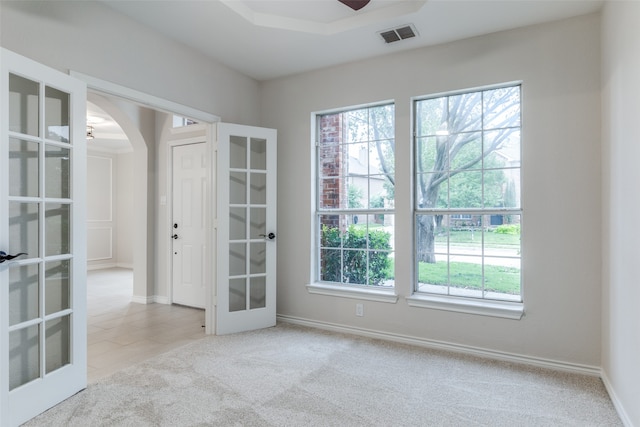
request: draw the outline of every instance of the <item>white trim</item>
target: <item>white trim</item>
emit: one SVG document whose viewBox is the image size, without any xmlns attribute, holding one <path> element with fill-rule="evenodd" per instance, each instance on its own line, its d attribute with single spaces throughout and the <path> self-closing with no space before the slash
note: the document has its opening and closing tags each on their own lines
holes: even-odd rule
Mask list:
<svg viewBox="0 0 640 427">
<path fill-rule="evenodd" d="M 107 263 L 103 264 L 97 263 L 99 264 L 88 264 L 87 267 L 87 271 L 90 271 L 114 268 L 121 267 L 115 263 Z"/>
<path fill-rule="evenodd" d="M 171 304 L 171 302 L 169 298 L 165 296 L 160 296 L 157 295 L 153 296 L 153 302 L 155 303 L 169 305 Z"/>
<path fill-rule="evenodd" d="M 616 393 L 615 390 L 608 377 L 605 370 L 603 369 L 600 376 L 614 406 L 618 415 L 620 418 L 624 426 L 629 427 L 633 427 L 633 423 L 630 418 L 623 406 Z"/>
<path fill-rule="evenodd" d="M 306 285 L 307 289 L 310 294 L 314 294 L 365 300 L 388 303 L 396 303 L 398 300 L 398 296 L 395 292 L 395 288 L 362 287 L 358 287 L 350 285 L 335 285 L 323 283 L 312 283 Z"/>
<path fill-rule="evenodd" d="M 151 304 L 154 302 L 155 296 L 151 296 L 143 297 L 145 296 L 132 295 L 131 302 L 135 303 L 144 304 Z"/>
<path fill-rule="evenodd" d="M 503 301 L 446 296 L 418 294 L 413 295 L 405 298 L 409 306 L 414 307 L 425 308 L 488 316 L 519 320 L 524 316 L 524 303 Z"/>
<path fill-rule="evenodd" d="M 98 90 L 100 92 L 126 99 L 135 103 L 168 113 L 175 114 L 196 120 L 200 122 L 214 123 L 220 121 L 220 117 L 180 104 L 123 86 L 104 80 L 87 75 L 70 69 L 69 74 L 74 77 L 86 83 L 88 89 Z"/>
<path fill-rule="evenodd" d="M 336 332 L 350 334 L 433 349 L 437 349 L 476 356 L 491 359 L 556 370 L 566 372 L 598 377 L 602 375 L 601 368 L 597 366 L 578 364 L 549 359 L 492 350 L 479 347 L 458 344 L 392 333 L 378 331 L 307 319 L 292 316 L 278 315 L 277 320 L 281 322 L 299 325 Z"/>
</svg>

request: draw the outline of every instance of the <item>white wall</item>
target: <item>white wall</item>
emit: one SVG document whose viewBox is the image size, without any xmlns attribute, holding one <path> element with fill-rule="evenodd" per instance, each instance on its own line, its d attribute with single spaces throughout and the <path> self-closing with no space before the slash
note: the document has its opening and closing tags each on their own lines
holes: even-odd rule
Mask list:
<svg viewBox="0 0 640 427">
<path fill-rule="evenodd" d="M 600 365 L 601 313 L 601 276 L 600 53 L 600 16 L 591 16 L 484 36 L 439 46 L 404 52 L 261 83 L 261 125 L 278 129 L 278 313 L 285 316 L 479 348 L 562 362 L 596 371 Z M 403 298 L 411 294 L 412 241 L 411 180 L 411 97 L 518 80 L 523 80 L 523 148 L 523 279 L 525 315 L 520 321 L 410 307 Z M 355 300 L 307 293 L 305 286 L 311 279 L 311 224 L 312 152 L 310 120 L 311 112 L 392 99 L 396 104 L 396 287 L 401 299 L 395 304 L 364 301 L 365 317 L 355 317 Z"/>
<path fill-rule="evenodd" d="M 133 269 L 133 255 L 134 217 L 134 202 L 133 183 L 135 178 L 134 173 L 134 156 L 133 152 L 117 154 L 116 192 L 117 200 L 116 219 L 118 227 L 115 244 L 117 256 L 117 267 Z"/>
<path fill-rule="evenodd" d="M 1 1 L 0 6 L 0 42 L 3 47 L 65 72 L 69 69 L 220 116 L 226 121 L 254 125 L 259 120 L 257 103 L 258 85 L 256 81 L 134 22 L 130 19 L 95 1 Z"/>
<path fill-rule="evenodd" d="M 101 152 L 88 149 L 87 162 L 87 259 L 88 269 L 111 268 L 117 266 L 118 251 L 115 243 L 118 231 L 116 214 L 117 208 L 117 187 L 116 180 L 118 164 L 117 154 Z"/>
<path fill-rule="evenodd" d="M 640 279 L 638 274 L 640 231 L 638 220 L 640 216 L 640 170 L 638 163 L 640 156 L 640 3 L 628 1 L 606 2 L 603 12 L 602 30 L 603 150 L 603 279 L 603 347 L 602 364 L 605 382 L 619 411 L 628 425 L 640 426 Z"/>
</svg>

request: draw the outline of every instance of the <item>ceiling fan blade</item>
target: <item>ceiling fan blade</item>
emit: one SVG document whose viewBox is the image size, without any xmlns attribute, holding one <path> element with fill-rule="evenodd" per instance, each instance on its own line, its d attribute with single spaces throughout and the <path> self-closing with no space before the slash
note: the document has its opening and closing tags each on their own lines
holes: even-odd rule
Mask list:
<svg viewBox="0 0 640 427">
<path fill-rule="evenodd" d="M 365 6 L 371 1 L 369 0 L 337 0 L 340 2 L 344 4 L 352 9 L 356 11 L 359 10 Z"/>
</svg>

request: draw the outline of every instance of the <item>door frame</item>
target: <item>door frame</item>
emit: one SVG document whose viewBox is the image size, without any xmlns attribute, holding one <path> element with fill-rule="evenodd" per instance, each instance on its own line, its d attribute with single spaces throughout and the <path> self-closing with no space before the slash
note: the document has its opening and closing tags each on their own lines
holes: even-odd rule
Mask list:
<svg viewBox="0 0 640 427">
<path fill-rule="evenodd" d="M 202 136 L 181 138 L 168 142 L 167 169 L 166 183 L 167 187 L 166 218 L 166 227 L 167 233 L 165 237 L 169 242 L 166 258 L 167 272 L 167 288 L 168 304 L 173 303 L 173 265 L 172 244 L 170 236 L 173 222 L 173 199 L 174 195 L 173 184 L 173 148 L 177 146 L 181 146 L 201 143 L 205 144 L 206 154 L 209 159 L 209 167 L 207 173 L 207 184 L 209 188 L 210 199 L 207 208 L 208 218 L 206 226 L 208 235 L 206 240 L 211 248 L 209 252 L 213 260 L 217 254 L 215 243 L 212 231 L 215 219 L 213 217 L 212 205 L 211 200 L 217 196 L 217 190 L 214 185 L 213 187 L 216 165 L 211 162 L 212 158 L 211 152 L 213 144 L 209 125 L 198 125 L 190 125 L 188 130 L 180 128 L 175 134 L 185 133 L 189 131 L 199 132 L 204 131 L 206 135 Z M 206 301 L 211 301 L 211 297 L 214 293 L 212 287 L 215 280 L 212 276 L 213 268 L 207 267 L 204 279 L 206 284 Z M 205 303 L 205 311 L 207 312 L 208 305 Z M 216 330 L 214 327 L 211 333 Z M 205 330 L 207 325 L 205 320 Z"/>
<path fill-rule="evenodd" d="M 149 94 L 94 77 L 71 69 L 69 74 L 84 82 L 87 86 L 88 93 L 111 96 L 131 102 L 145 107 L 172 114 L 179 115 L 197 120 L 205 127 L 210 149 L 212 169 L 216 164 L 216 155 L 213 143 L 216 133 L 216 123 L 222 121 L 220 117 L 212 114 Z M 207 289 L 205 313 L 205 334 L 215 334 L 215 291 L 216 284 L 215 277 L 211 277 L 210 284 Z M 145 252 L 141 255 L 145 261 L 143 268 L 144 285 L 147 290 L 146 301 L 137 302 L 151 302 L 155 295 L 149 293 L 148 278 L 147 271 L 153 268 L 153 259 L 148 259 L 153 253 L 154 246 L 148 243 L 148 235 L 145 228 L 145 238 L 138 250 Z M 144 203 L 144 218 L 138 218 L 137 221 L 148 223 L 146 213 L 156 207 Z M 211 230 L 211 247 L 216 248 L 215 230 Z M 210 202 L 212 215 L 216 210 L 216 200 L 214 196 Z M 212 175 L 211 183 L 215 187 L 215 180 Z M 215 221 L 213 217 L 211 226 L 215 227 Z M 154 231 L 152 235 L 158 234 Z"/>
</svg>

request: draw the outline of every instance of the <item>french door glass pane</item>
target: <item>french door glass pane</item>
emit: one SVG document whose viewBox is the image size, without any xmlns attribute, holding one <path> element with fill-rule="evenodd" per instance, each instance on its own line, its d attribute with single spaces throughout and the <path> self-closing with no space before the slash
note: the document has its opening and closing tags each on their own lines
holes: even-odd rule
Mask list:
<svg viewBox="0 0 640 427">
<path fill-rule="evenodd" d="M 15 132 L 39 137 L 39 84 L 31 80 L 9 73 L 9 130 Z"/>
<path fill-rule="evenodd" d="M 10 196 L 30 197 L 37 197 L 39 194 L 39 143 L 12 138 L 10 138 L 9 147 L 9 192 Z"/>
<path fill-rule="evenodd" d="M 246 275 L 246 243 L 231 243 L 229 253 L 229 275 L 233 276 Z"/>
<path fill-rule="evenodd" d="M 57 369 L 70 363 L 70 352 L 71 342 L 70 335 L 71 331 L 70 322 L 70 314 L 65 316 L 51 320 L 46 322 L 45 333 L 45 338 L 46 358 L 45 356 L 46 373 L 49 373 Z"/>
<path fill-rule="evenodd" d="M 29 258 L 35 258 L 39 257 L 39 203 L 24 203 L 11 201 L 9 204 L 9 253 L 18 253 L 22 252 L 27 253 Z"/>
<path fill-rule="evenodd" d="M 266 208 L 253 208 L 253 206 L 250 210 L 250 238 L 254 239 L 262 237 L 261 234 L 266 234 Z"/>
<path fill-rule="evenodd" d="M 245 204 L 247 200 L 246 190 L 247 182 L 247 174 L 244 172 L 231 172 L 230 175 L 230 201 L 229 199 L 230 204 Z"/>
<path fill-rule="evenodd" d="M 266 170 L 266 139 L 261 139 L 251 138 L 250 164 L 251 169 L 256 170 Z"/>
<path fill-rule="evenodd" d="M 40 376 L 40 338 L 39 325 L 34 325 L 9 332 L 9 388 L 10 390 L 34 380 Z"/>
<path fill-rule="evenodd" d="M 250 245 L 250 274 L 257 274 L 266 273 L 266 243 L 262 242 L 258 243 L 253 241 Z"/>
<path fill-rule="evenodd" d="M 45 314 L 49 315 L 62 310 L 70 308 L 70 268 L 71 264 L 69 260 L 46 262 L 45 269 Z"/>
<path fill-rule="evenodd" d="M 250 176 L 251 181 L 250 190 L 250 204 L 266 204 L 267 195 L 266 194 L 266 174 L 262 173 L 251 173 Z"/>
<path fill-rule="evenodd" d="M 52 203 L 47 203 L 45 211 L 46 256 L 65 254 L 70 253 L 70 205 L 66 204 Z"/>
<path fill-rule="evenodd" d="M 233 207 L 235 208 L 230 208 L 229 229 L 229 240 L 239 240 L 246 239 L 246 208 L 243 207 L 239 208 Z"/>
<path fill-rule="evenodd" d="M 247 167 L 246 157 L 247 149 L 247 138 L 238 136 L 230 136 L 230 168 L 235 169 L 246 169 Z"/>
<path fill-rule="evenodd" d="M 12 266 L 9 270 L 9 324 L 13 325 L 37 318 L 39 314 L 39 273 L 38 264 L 30 264 L 32 265 Z"/>
<path fill-rule="evenodd" d="M 45 196 L 51 198 L 70 198 L 70 149 L 47 145 L 45 151 Z"/>
<path fill-rule="evenodd" d="M 252 277 L 250 280 L 250 309 L 262 308 L 266 306 L 266 277 Z"/>
<path fill-rule="evenodd" d="M 50 87 L 45 87 L 45 120 L 46 138 L 57 141 L 64 142 L 70 142 L 69 134 L 70 124 L 70 115 L 69 111 L 70 103 L 70 96 L 69 94 Z"/>
<path fill-rule="evenodd" d="M 229 284 L 229 311 L 232 312 L 238 311 L 242 311 L 246 309 L 246 281 L 245 277 L 240 279 L 230 279 Z"/>
</svg>

